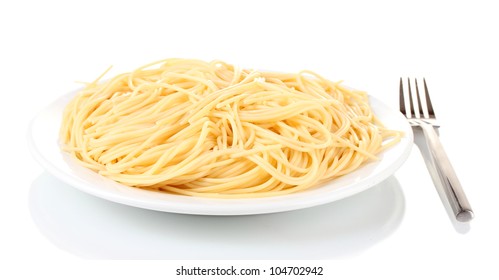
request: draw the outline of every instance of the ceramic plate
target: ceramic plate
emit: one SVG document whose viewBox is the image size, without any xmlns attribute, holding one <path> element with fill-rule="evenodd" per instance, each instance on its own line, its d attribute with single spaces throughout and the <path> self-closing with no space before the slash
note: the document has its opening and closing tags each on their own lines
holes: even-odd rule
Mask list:
<svg viewBox="0 0 499 280">
<path fill-rule="evenodd" d="M 30 126 L 28 136 L 29 146 L 35 158 L 47 171 L 68 184 L 82 191 L 104 199 L 132 206 L 154 210 L 177 213 L 211 215 L 241 215 L 271 213 L 306 208 L 332 202 L 361 192 L 381 182 L 391 175 L 402 165 L 409 155 L 413 141 L 412 130 L 403 115 L 387 106 L 374 97 L 370 96 L 370 104 L 377 117 L 388 127 L 395 130 L 402 130 L 405 134 L 400 143 L 379 155 L 379 160 L 364 165 L 355 171 L 316 188 L 293 194 L 264 198 L 238 199 L 221 199 L 190 197 L 149 191 L 123 185 L 106 178 L 79 165 L 66 154 L 61 152 L 58 142 L 59 130 L 64 107 L 77 92 L 73 91 L 62 97 L 44 109 L 35 117 Z"/>
</svg>

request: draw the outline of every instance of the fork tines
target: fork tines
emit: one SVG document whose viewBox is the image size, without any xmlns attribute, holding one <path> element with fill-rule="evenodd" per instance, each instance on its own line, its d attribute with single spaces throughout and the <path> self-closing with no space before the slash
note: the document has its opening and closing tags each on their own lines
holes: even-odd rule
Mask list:
<svg viewBox="0 0 499 280">
<path fill-rule="evenodd" d="M 418 83 L 417 79 L 414 79 L 414 86 L 416 94 L 417 108 L 415 108 L 413 98 L 413 92 L 411 82 L 409 78 L 407 78 L 407 90 L 409 103 L 409 107 L 410 111 L 407 113 L 406 107 L 403 80 L 404 79 L 400 78 L 399 103 L 400 111 L 408 118 L 418 118 L 435 119 L 435 115 L 434 111 L 429 94 L 428 89 L 426 81 L 423 77 L 423 79 L 425 94 L 425 106 L 422 105 Z M 415 114 L 417 110 L 418 114 Z"/>
</svg>

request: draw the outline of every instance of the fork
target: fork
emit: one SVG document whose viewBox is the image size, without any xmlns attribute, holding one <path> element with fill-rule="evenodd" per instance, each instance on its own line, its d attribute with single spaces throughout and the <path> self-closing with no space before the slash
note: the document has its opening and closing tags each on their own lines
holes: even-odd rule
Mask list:
<svg viewBox="0 0 499 280">
<path fill-rule="evenodd" d="M 413 129 L 417 126 L 421 128 L 430 152 L 430 157 L 435 166 L 439 179 L 443 186 L 447 198 L 457 221 L 462 222 L 468 222 L 473 218 L 474 214 L 449 159 L 446 154 L 440 141 L 437 132 L 439 126 L 437 123 L 434 110 L 431 102 L 426 81 L 423 77 L 425 96 L 425 108 L 423 108 L 421 101 L 418 84 L 416 79 L 414 79 L 416 93 L 417 107 L 416 109 L 413 100 L 413 94 L 411 90 L 411 82 L 409 78 L 407 80 L 409 106 L 409 110 L 406 110 L 406 104 L 402 78 L 400 78 L 399 104 L 401 113 L 405 115 Z"/>
</svg>

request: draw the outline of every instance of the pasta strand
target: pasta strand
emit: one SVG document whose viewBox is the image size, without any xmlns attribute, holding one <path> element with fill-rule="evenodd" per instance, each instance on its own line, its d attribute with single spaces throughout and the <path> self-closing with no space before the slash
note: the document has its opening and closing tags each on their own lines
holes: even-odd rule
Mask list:
<svg viewBox="0 0 499 280">
<path fill-rule="evenodd" d="M 280 195 L 302 191 L 356 170 L 365 162 L 377 159 L 377 154 L 397 143 L 402 136 L 400 132 L 387 129 L 375 117 L 369 105 L 368 94 L 350 89 L 337 82 L 332 82 L 311 71 L 292 73 L 265 72 L 238 68 L 221 61 L 204 62 L 200 60 L 175 58 L 149 63 L 132 72 L 119 75 L 100 83 L 101 76 L 81 90 L 65 108 L 60 134 L 63 150 L 73 155 L 82 165 L 124 185 L 182 195 L 224 198 L 244 198 Z"/>
</svg>

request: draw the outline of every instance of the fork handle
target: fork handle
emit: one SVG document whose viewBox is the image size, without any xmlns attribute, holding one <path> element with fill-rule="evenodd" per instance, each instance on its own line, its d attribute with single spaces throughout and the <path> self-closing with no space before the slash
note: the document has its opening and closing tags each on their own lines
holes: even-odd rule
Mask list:
<svg viewBox="0 0 499 280">
<path fill-rule="evenodd" d="M 468 222 L 473 218 L 474 214 L 467 198 L 458 179 L 456 174 L 446 153 L 433 126 L 424 122 L 419 123 L 428 144 L 431 157 L 434 163 L 441 182 L 443 186 L 445 193 L 453 211 L 457 221 L 464 222 Z"/>
</svg>

